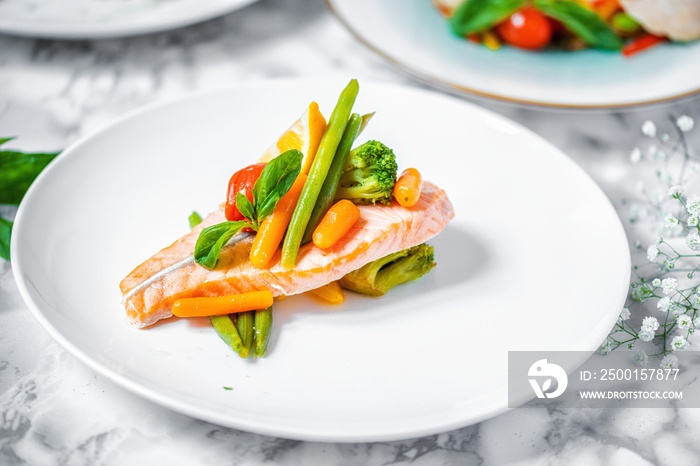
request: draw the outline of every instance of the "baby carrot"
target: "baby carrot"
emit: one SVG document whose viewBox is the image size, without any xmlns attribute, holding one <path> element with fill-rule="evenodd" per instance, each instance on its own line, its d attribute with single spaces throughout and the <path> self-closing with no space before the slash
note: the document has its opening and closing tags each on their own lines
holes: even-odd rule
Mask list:
<svg viewBox="0 0 700 466">
<path fill-rule="evenodd" d="M 251 263 L 256 267 L 263 268 L 267 267 L 270 261 L 277 250 L 283 238 L 289 224 L 292 215 L 307 177 L 305 173 L 300 173 L 290 189 L 278 202 L 273 213 L 263 220 L 254 239 L 250 254 Z"/>
<path fill-rule="evenodd" d="M 350 230 L 360 217 L 360 212 L 358 207 L 352 202 L 346 199 L 342 199 L 332 206 L 327 212 L 313 233 L 313 243 L 318 247 L 322 249 L 326 249 L 332 246 Z"/>
<path fill-rule="evenodd" d="M 329 303 L 334 304 L 342 303 L 344 300 L 344 296 L 341 287 L 337 281 L 334 281 L 315 289 L 309 291 L 309 293 Z"/>
<path fill-rule="evenodd" d="M 394 197 L 401 206 L 410 207 L 416 204 L 419 200 L 422 188 L 422 179 L 418 170 L 414 168 L 408 168 L 402 172 L 402 173 L 395 184 L 393 193 Z"/>
<path fill-rule="evenodd" d="M 172 307 L 172 311 L 175 316 L 182 317 L 203 317 L 236 313 L 259 309 L 264 309 L 272 305 L 273 301 L 273 294 L 268 290 L 257 291 L 234 295 L 215 297 L 204 297 L 184 298 L 176 300 Z"/>
</svg>

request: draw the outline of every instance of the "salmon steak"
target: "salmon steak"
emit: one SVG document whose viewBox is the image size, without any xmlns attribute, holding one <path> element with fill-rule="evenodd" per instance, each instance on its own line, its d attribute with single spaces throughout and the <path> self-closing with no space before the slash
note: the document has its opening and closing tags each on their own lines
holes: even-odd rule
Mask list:
<svg viewBox="0 0 700 466">
<path fill-rule="evenodd" d="M 195 244 L 202 229 L 226 221 L 222 208 L 210 214 L 189 233 L 138 266 L 121 281 L 120 288 L 128 322 L 138 328 L 149 326 L 162 319 L 172 316 L 172 303 L 181 298 L 231 295 L 269 289 L 275 296 L 287 296 L 301 293 L 321 287 L 373 261 L 404 249 L 418 245 L 440 233 L 454 216 L 454 210 L 445 192 L 429 182 L 424 182 L 420 198 L 414 206 L 404 208 L 394 201 L 389 205 L 360 205 L 361 218 L 344 237 L 330 248 L 323 251 L 309 242 L 301 247 L 295 268 L 285 269 L 280 263 L 280 251 L 273 257 L 270 268 L 255 268 L 249 259 L 254 233 L 238 233 L 223 249 L 216 267 L 212 271 L 196 263 L 194 259 Z"/>
</svg>

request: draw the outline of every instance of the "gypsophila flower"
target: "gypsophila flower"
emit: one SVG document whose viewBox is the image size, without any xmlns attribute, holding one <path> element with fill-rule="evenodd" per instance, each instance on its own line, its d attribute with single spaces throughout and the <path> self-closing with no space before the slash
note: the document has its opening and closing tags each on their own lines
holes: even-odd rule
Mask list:
<svg viewBox="0 0 700 466">
<path fill-rule="evenodd" d="M 656 241 L 655 239 L 656 244 L 660 244 L 664 242 L 663 237 L 659 236 L 657 236 Z"/>
<path fill-rule="evenodd" d="M 663 133 L 661 136 L 661 141 L 665 143 L 669 141 L 670 139 L 670 135 L 667 133 Z"/>
<path fill-rule="evenodd" d="M 648 356 L 645 352 L 640 350 L 634 355 L 634 359 L 635 363 L 639 366 L 646 366 L 648 362 Z"/>
<path fill-rule="evenodd" d="M 681 197 L 684 192 L 684 190 L 683 186 L 679 185 L 675 185 L 668 189 L 668 195 L 673 198 L 678 199 Z"/>
<path fill-rule="evenodd" d="M 657 259 L 659 255 L 659 251 L 658 247 L 654 244 L 653 244 L 648 247 L 647 252 L 647 259 L 651 262 L 656 262 Z"/>
<path fill-rule="evenodd" d="M 700 223 L 700 217 L 694 215 L 690 217 L 689 217 L 687 221 L 688 226 L 691 227 L 697 227 Z"/>
<path fill-rule="evenodd" d="M 671 343 L 671 347 L 673 351 L 682 350 L 686 347 L 688 342 L 687 341 L 685 337 L 681 335 L 677 335 L 672 339 Z"/>
<path fill-rule="evenodd" d="M 655 137 L 656 135 L 656 127 L 655 125 L 652 121 L 648 120 L 643 123 L 641 130 L 642 129 L 643 134 L 648 137 Z"/>
<path fill-rule="evenodd" d="M 657 304 L 657 308 L 661 311 L 664 312 L 668 312 L 671 305 L 671 298 L 669 297 L 664 297 L 659 300 Z"/>
<path fill-rule="evenodd" d="M 686 115 L 683 115 L 676 119 L 676 124 L 679 129 L 684 132 L 688 132 L 692 130 L 694 126 L 694 120 L 690 117 Z"/>
<path fill-rule="evenodd" d="M 681 314 L 679 315 L 678 315 L 676 320 L 678 328 L 682 330 L 683 330 L 687 329 L 691 327 L 693 323 L 691 317 L 685 314 Z"/>
<path fill-rule="evenodd" d="M 672 293 L 676 290 L 677 286 L 677 279 L 672 277 L 670 277 L 662 280 L 661 284 L 662 290 L 664 295 L 668 295 Z"/>
<path fill-rule="evenodd" d="M 665 228 L 674 228 L 679 225 L 679 221 L 672 213 L 667 213 L 664 217 Z"/>
<path fill-rule="evenodd" d="M 690 304 L 695 308 L 698 309 L 700 309 L 700 294 L 693 294 L 689 299 Z"/>
<path fill-rule="evenodd" d="M 643 319 L 641 329 L 643 331 L 650 331 L 654 332 L 659 328 L 659 324 L 658 320 L 654 317 L 652 316 L 648 316 Z"/>
<path fill-rule="evenodd" d="M 640 340 L 647 342 L 652 341 L 655 335 L 654 331 L 648 330 L 641 330 L 638 335 Z"/>
<path fill-rule="evenodd" d="M 675 267 L 675 259 L 664 259 L 662 263 L 663 267 L 664 267 L 669 270 L 673 270 Z"/>
<path fill-rule="evenodd" d="M 678 357 L 672 354 L 669 354 L 662 359 L 660 363 L 660 367 L 666 369 L 677 369 L 679 360 Z"/>
<path fill-rule="evenodd" d="M 687 200 L 686 204 L 686 208 L 687 212 L 691 215 L 696 215 L 696 216 L 700 214 L 700 197 L 696 196 L 692 196 Z"/>
<path fill-rule="evenodd" d="M 686 244 L 691 250 L 696 251 L 700 251 L 700 237 L 699 235 L 695 233 L 690 233 L 686 238 Z"/>
<path fill-rule="evenodd" d="M 629 319 L 631 315 L 629 308 L 625 307 L 624 306 L 619 316 L 619 321 L 625 321 Z"/>
<path fill-rule="evenodd" d="M 700 328 L 700 317 L 696 317 L 693 321 L 693 328 L 696 329 Z"/>
<path fill-rule="evenodd" d="M 642 157 L 642 153 L 640 149 L 636 148 L 631 151 L 630 155 L 630 159 L 631 163 L 635 164 L 641 161 Z"/>
<path fill-rule="evenodd" d="M 661 286 L 661 280 L 658 278 L 656 278 L 652 280 L 652 286 L 657 287 Z"/>
<path fill-rule="evenodd" d="M 610 353 L 612 350 L 613 342 L 609 339 L 607 339 L 601 346 L 599 349 L 599 353 L 604 355 Z"/>
</svg>

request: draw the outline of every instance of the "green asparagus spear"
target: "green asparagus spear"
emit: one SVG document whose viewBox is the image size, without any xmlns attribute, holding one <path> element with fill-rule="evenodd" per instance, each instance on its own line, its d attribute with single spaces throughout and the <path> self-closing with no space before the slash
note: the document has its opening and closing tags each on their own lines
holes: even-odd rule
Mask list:
<svg viewBox="0 0 700 466">
<path fill-rule="evenodd" d="M 234 351 L 239 352 L 241 351 L 243 344 L 241 337 L 236 327 L 231 319 L 227 314 L 222 316 L 214 316 L 210 317 L 210 321 L 217 333 Z"/>
<path fill-rule="evenodd" d="M 236 326 L 242 341 L 242 346 L 238 353 L 241 358 L 247 358 L 252 347 L 254 334 L 254 311 L 248 311 L 248 312 L 237 313 L 237 319 Z"/>
<path fill-rule="evenodd" d="M 310 241 L 314 231 L 327 211 L 333 204 L 338 188 L 340 177 L 348 155 L 357 136 L 362 122 L 362 117 L 356 113 L 350 117 L 325 180 L 320 191 L 319 195 L 306 228 L 302 243 Z"/>
<path fill-rule="evenodd" d="M 311 166 L 307 180 L 302 190 L 299 200 L 291 218 L 287 233 L 284 240 L 282 251 L 282 265 L 287 268 L 294 267 L 304 233 L 313 209 L 348 121 L 353 106 L 359 90 L 358 82 L 353 78 L 342 92 L 329 120 L 329 122 Z"/>
<path fill-rule="evenodd" d="M 254 352 L 257 357 L 261 357 L 265 356 L 271 331 L 272 323 L 272 306 L 265 309 L 255 311 L 254 322 Z"/>
</svg>

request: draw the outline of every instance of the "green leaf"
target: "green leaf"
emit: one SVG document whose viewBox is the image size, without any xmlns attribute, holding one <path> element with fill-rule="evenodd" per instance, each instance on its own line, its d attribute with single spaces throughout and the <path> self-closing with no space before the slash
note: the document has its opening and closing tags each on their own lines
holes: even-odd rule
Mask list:
<svg viewBox="0 0 700 466">
<path fill-rule="evenodd" d="M 0 204 L 7 204 L 18 205 L 33 181 L 39 174 L 59 153 L 25 153 L 17 151 L 6 151 L 0 150 Z M 12 139 L 13 138 L 0 138 L 0 145 Z"/>
<path fill-rule="evenodd" d="M 594 12 L 585 8 L 574 1 L 568 0 L 534 0 L 534 6 L 546 15 L 559 21 L 568 29 L 590 45 L 594 47 L 609 50 L 618 50 L 622 48 L 623 44 L 622 40 L 610 27 L 603 19 Z"/>
<path fill-rule="evenodd" d="M 13 223 L 1 217 L 0 218 L 0 257 L 8 261 L 10 260 L 10 242 L 13 225 Z"/>
<path fill-rule="evenodd" d="M 205 267 L 213 270 L 218 262 L 221 251 L 231 238 L 243 228 L 250 225 L 244 221 L 229 221 L 210 226 L 201 231 L 195 246 L 194 257 L 196 262 Z"/>
<path fill-rule="evenodd" d="M 193 211 L 188 218 L 190 229 L 192 229 L 203 221 L 199 213 L 195 211 Z"/>
<path fill-rule="evenodd" d="M 243 193 L 239 192 L 236 197 L 236 206 L 239 211 L 243 216 L 247 218 L 253 223 L 257 222 L 256 221 L 255 211 L 253 205 Z"/>
<path fill-rule="evenodd" d="M 450 26 L 455 34 L 462 36 L 483 31 L 491 28 L 506 19 L 526 4 L 526 0 L 466 0 L 459 6 L 450 19 Z"/>
<path fill-rule="evenodd" d="M 256 220 L 258 224 L 266 217 L 272 213 L 279 199 L 285 195 L 289 190 L 300 172 L 303 155 L 300 151 L 293 149 L 281 154 L 269 162 L 268 162 L 254 186 L 253 190 L 254 206 L 256 214 Z"/>
</svg>

